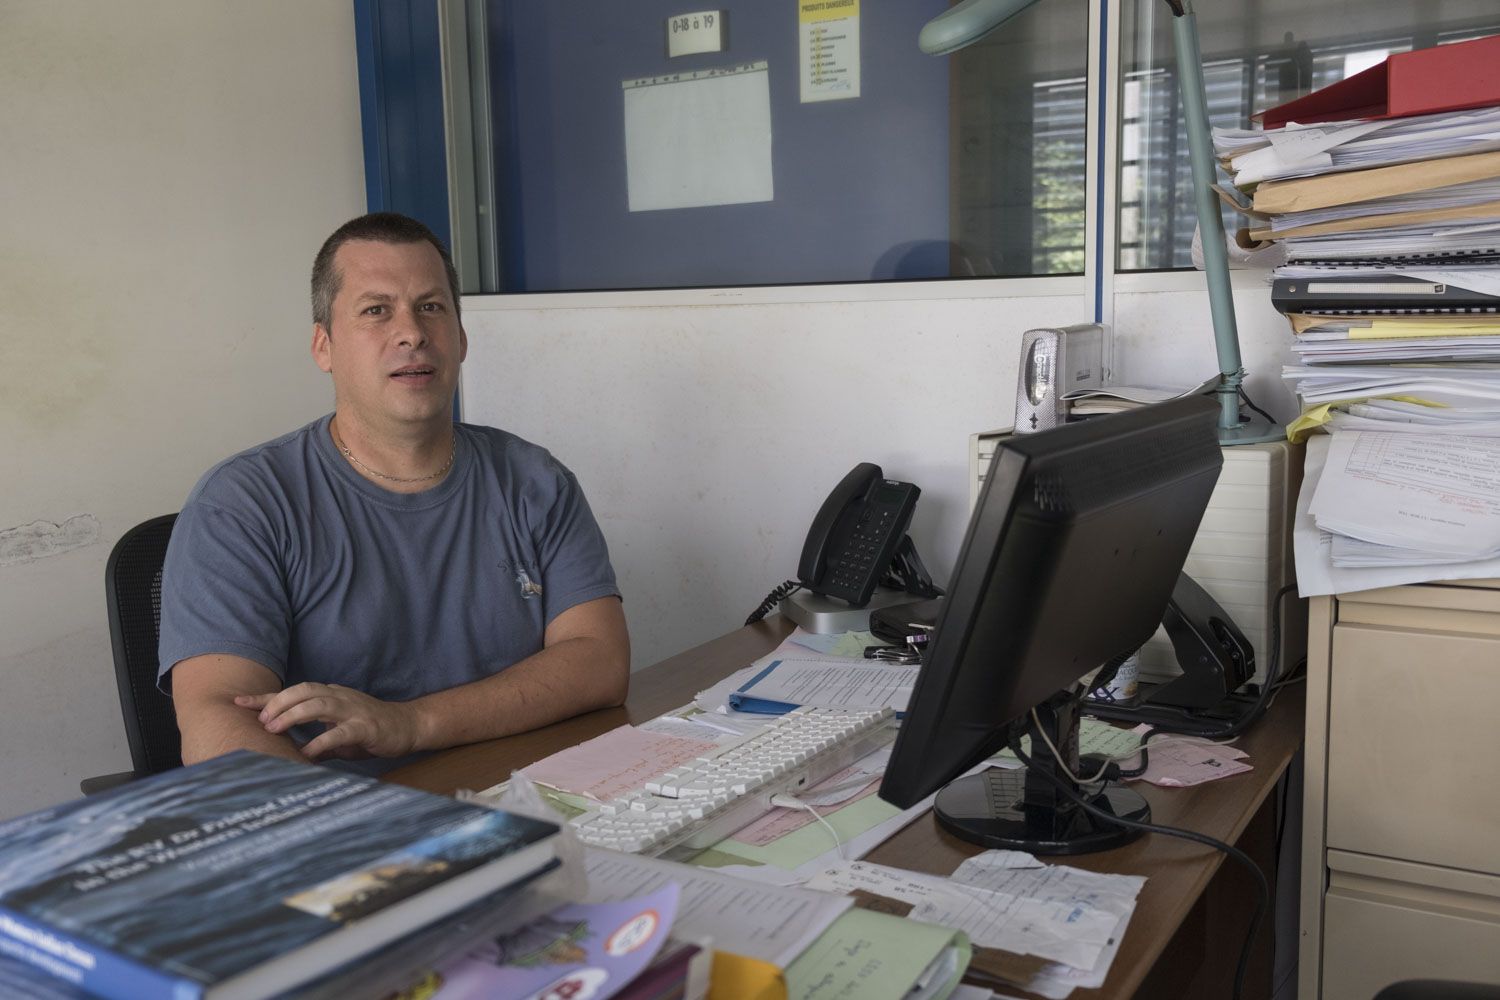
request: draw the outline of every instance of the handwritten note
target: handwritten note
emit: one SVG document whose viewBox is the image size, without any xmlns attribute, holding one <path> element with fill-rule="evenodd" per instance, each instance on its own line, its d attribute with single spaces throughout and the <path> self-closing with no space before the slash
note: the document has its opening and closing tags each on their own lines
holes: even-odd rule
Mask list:
<svg viewBox="0 0 1500 1000">
<path fill-rule="evenodd" d="M 800 646 L 826 656 L 835 656 L 858 659 L 862 659 L 865 647 L 880 643 L 870 631 L 852 631 L 840 633 L 822 634 L 809 633 L 799 627 L 789 637 L 783 648 L 789 643 Z"/>
<path fill-rule="evenodd" d="M 845 913 L 785 971 L 789 1000 L 901 1000 L 916 986 L 929 984 L 944 969 L 960 970 L 967 965 L 970 949 L 964 937 L 949 929 L 910 922 L 884 914 L 856 908 Z"/>
<path fill-rule="evenodd" d="M 535 782 L 602 801 L 612 800 L 640 787 L 648 780 L 713 749 L 715 743 L 645 731 L 626 725 L 551 756 L 524 769 L 524 773 Z"/>
</svg>

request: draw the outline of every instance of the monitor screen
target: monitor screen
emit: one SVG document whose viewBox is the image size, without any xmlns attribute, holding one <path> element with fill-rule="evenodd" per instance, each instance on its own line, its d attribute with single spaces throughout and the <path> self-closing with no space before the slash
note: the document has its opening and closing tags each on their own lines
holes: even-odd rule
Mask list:
<svg viewBox="0 0 1500 1000">
<path fill-rule="evenodd" d="M 1158 627 L 1218 477 L 1223 460 L 1215 431 L 1217 404 L 1202 397 L 1191 397 L 1006 439 L 997 450 L 975 509 L 880 790 L 881 797 L 902 808 L 911 806 L 1006 745 L 1012 722 L 1107 662 L 1144 644 Z"/>
</svg>

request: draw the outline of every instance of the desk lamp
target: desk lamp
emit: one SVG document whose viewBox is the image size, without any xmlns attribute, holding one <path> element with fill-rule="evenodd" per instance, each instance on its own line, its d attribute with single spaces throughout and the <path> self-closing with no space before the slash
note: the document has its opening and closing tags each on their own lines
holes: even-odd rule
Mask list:
<svg viewBox="0 0 1500 1000">
<path fill-rule="evenodd" d="M 1214 191 L 1215 167 L 1196 22 L 1190 0 L 1165 0 L 1174 17 L 1174 47 L 1178 66 L 1196 202 L 1220 376 L 1215 394 L 1221 408 L 1217 424 L 1220 445 L 1251 444 L 1283 439 L 1284 429 L 1264 419 L 1242 417 L 1239 399 L 1245 374 L 1242 364 L 1230 282 L 1224 229 Z M 947 55 L 982 39 L 1038 0 L 964 0 L 925 24 L 919 35 L 919 48 L 929 55 Z"/>
</svg>

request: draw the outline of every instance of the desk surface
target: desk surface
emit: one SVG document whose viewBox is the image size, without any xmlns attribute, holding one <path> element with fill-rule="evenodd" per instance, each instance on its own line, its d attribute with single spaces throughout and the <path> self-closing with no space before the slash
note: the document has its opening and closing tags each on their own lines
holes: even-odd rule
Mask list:
<svg viewBox="0 0 1500 1000">
<path fill-rule="evenodd" d="M 633 674 L 629 698 L 623 707 L 595 712 L 529 733 L 453 749 L 391 773 L 388 780 L 448 795 L 461 788 L 480 790 L 507 779 L 511 771 L 623 724 L 640 724 L 689 702 L 695 693 L 770 651 L 791 631 L 791 624 L 778 617 L 742 629 Z M 1084 869 L 1148 876 L 1120 951 L 1103 989 L 1073 991 L 1075 1000 L 1133 996 L 1198 901 L 1224 859 L 1219 852 L 1179 839 L 1149 834 L 1117 850 L 1055 860 Z M 1237 842 L 1260 809 L 1302 743 L 1302 690 L 1297 686 L 1283 692 L 1272 712 L 1239 740 L 1254 770 L 1188 789 L 1166 789 L 1142 783 L 1132 785 L 1150 801 L 1155 823 L 1188 828 L 1227 842 Z M 912 823 L 866 857 L 868 861 L 945 876 L 982 848 L 956 839 L 939 828 L 930 813 Z M 1260 940 L 1263 948 L 1270 937 L 1269 913 Z M 1228 941 L 1232 966 L 1240 944 Z M 1241 904 L 1248 913 L 1254 897 L 1245 897 Z"/>
</svg>

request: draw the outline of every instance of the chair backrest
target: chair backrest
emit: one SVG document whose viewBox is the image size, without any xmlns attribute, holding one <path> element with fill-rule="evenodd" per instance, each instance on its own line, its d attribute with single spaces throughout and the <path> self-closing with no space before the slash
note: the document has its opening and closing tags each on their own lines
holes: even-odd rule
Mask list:
<svg viewBox="0 0 1500 1000">
<path fill-rule="evenodd" d="M 138 775 L 158 773 L 181 765 L 180 740 L 172 701 L 157 689 L 162 568 L 176 513 L 147 520 L 128 531 L 113 548 L 106 567 L 106 598 L 118 690 L 133 767 Z"/>
</svg>

